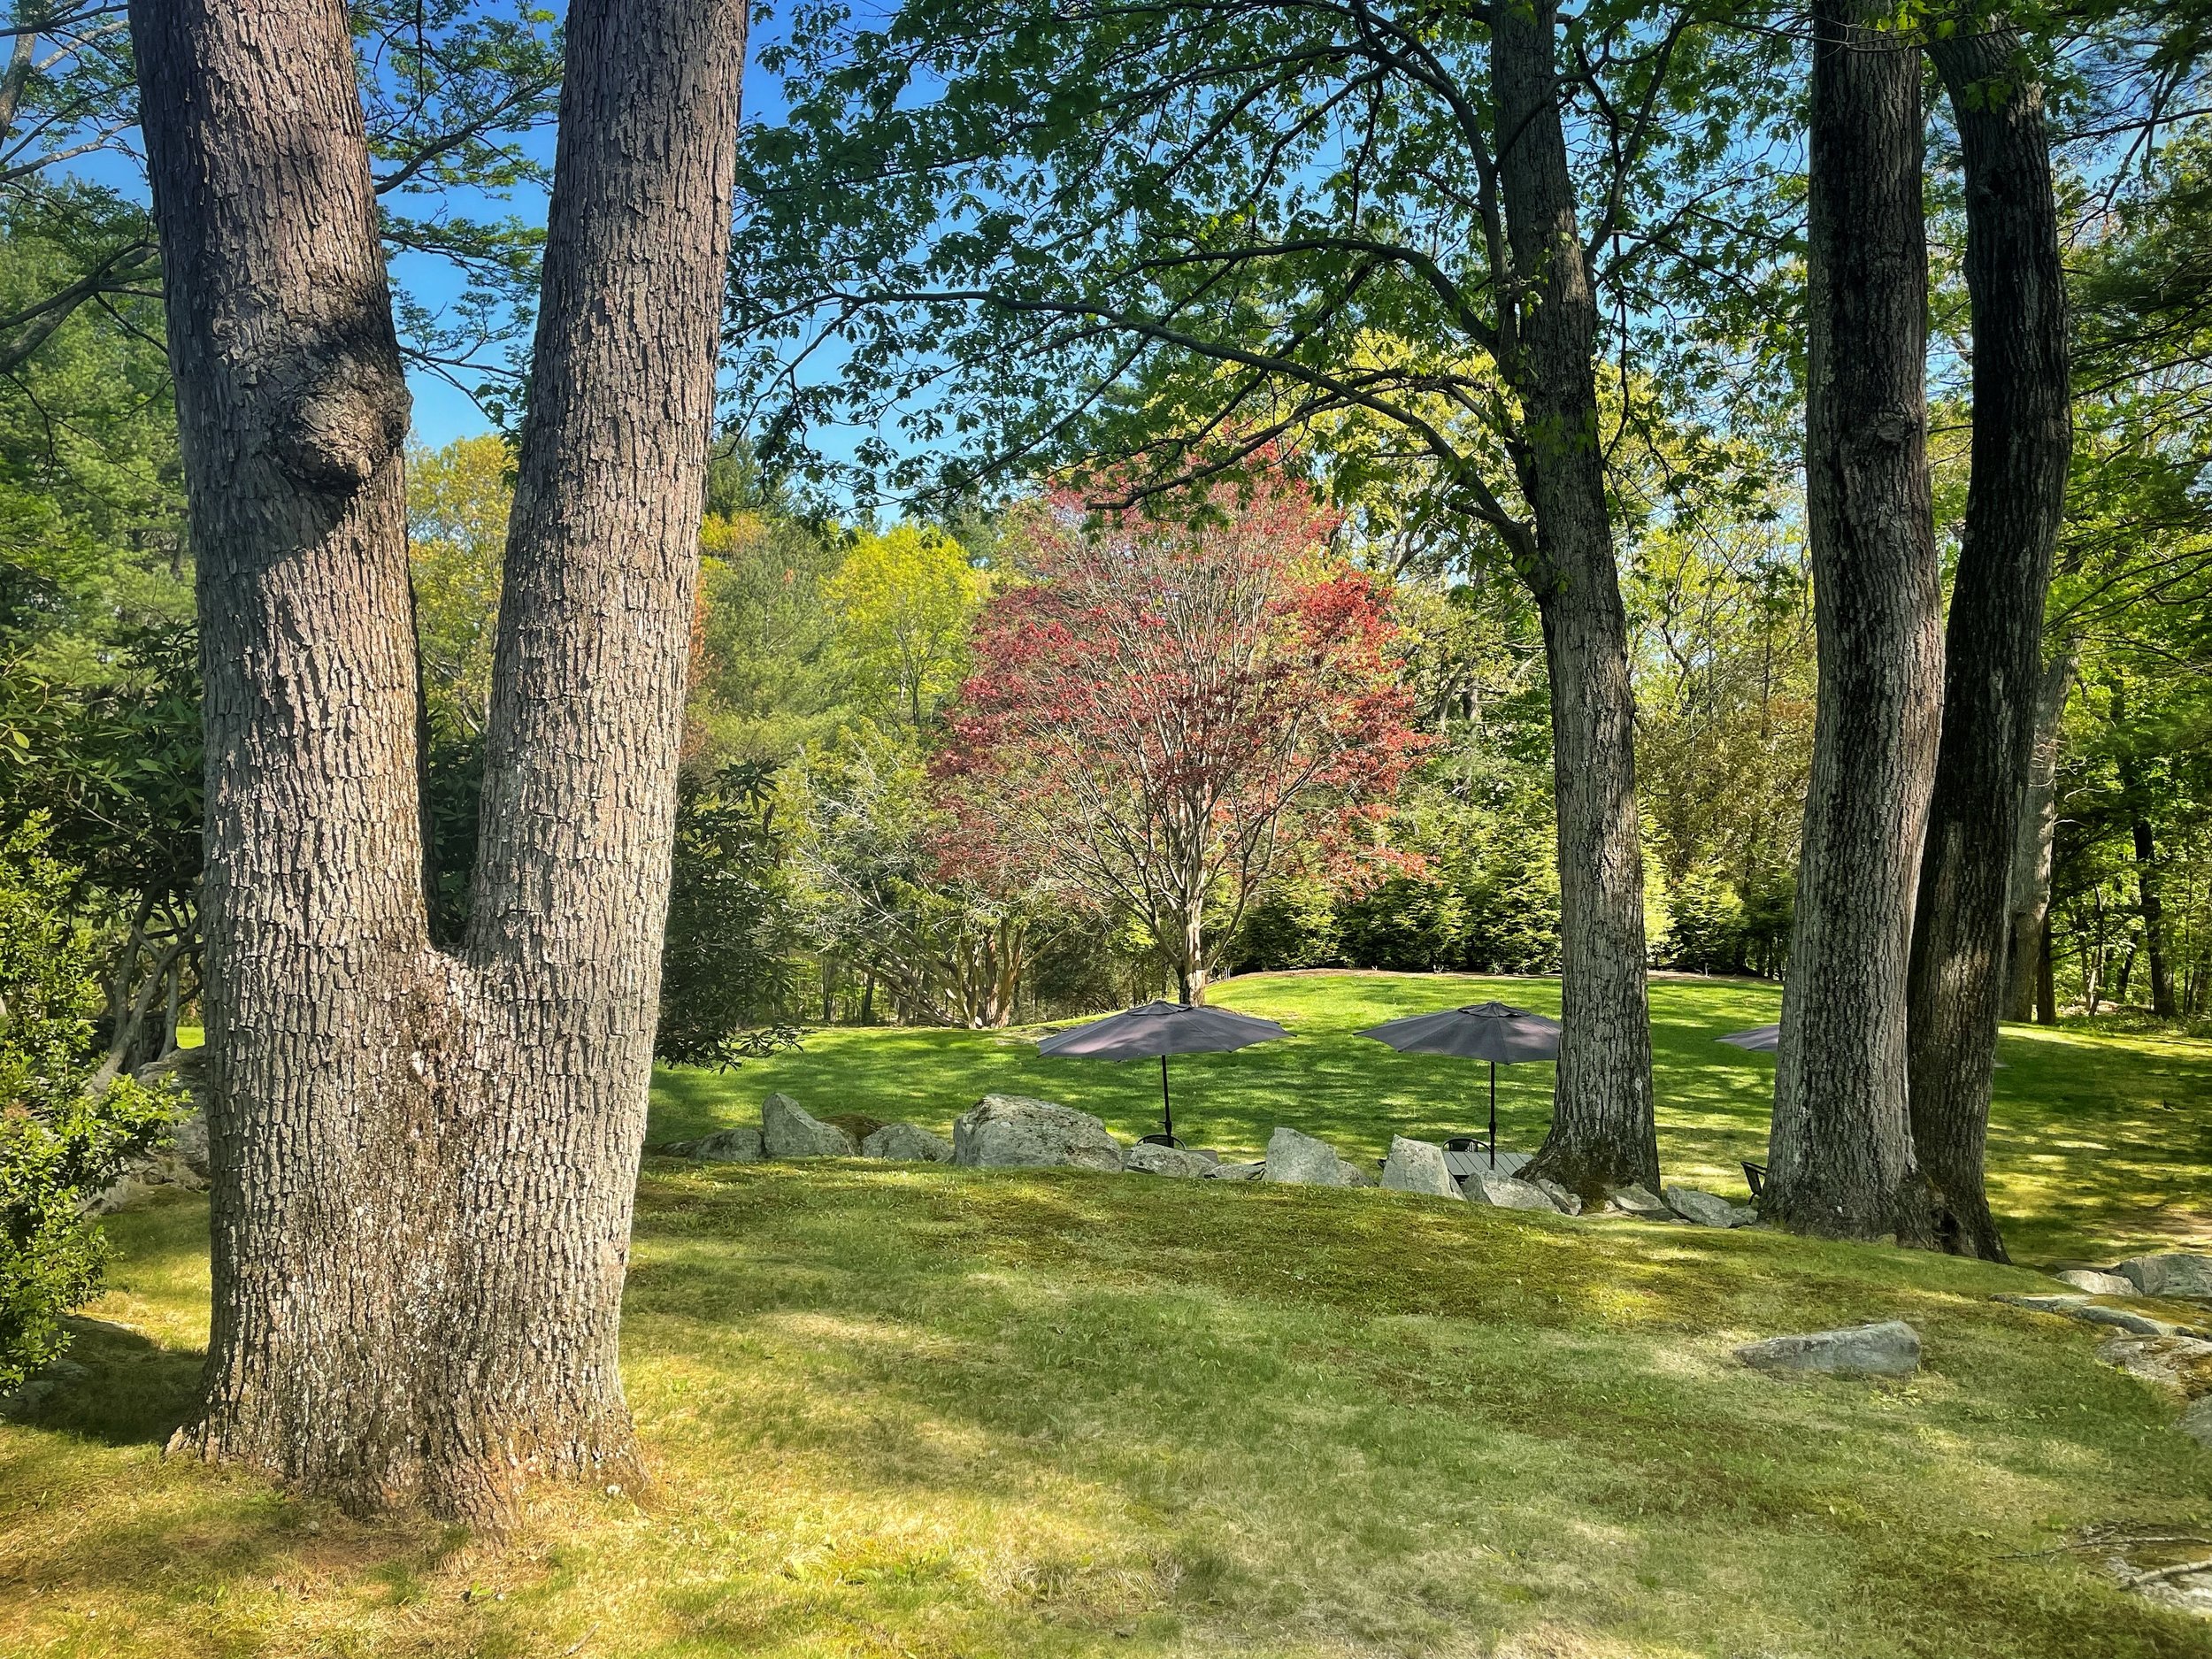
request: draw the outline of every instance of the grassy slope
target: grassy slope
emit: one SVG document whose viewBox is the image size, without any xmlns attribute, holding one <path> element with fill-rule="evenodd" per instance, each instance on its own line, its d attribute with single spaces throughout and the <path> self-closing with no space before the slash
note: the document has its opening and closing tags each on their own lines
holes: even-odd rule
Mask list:
<svg viewBox="0 0 2212 1659">
<path fill-rule="evenodd" d="M 2004 1029 L 1991 1138 L 1992 1194 L 2019 1259 L 2110 1258 L 2212 1235 L 2212 1042 L 2014 1025 Z M 1556 1014 L 1557 981 L 1409 975 L 1325 973 L 1253 976 L 1221 986 L 1218 1002 L 1290 1023 L 1291 1041 L 1174 1061 L 1179 1130 L 1191 1141 L 1256 1153 L 1279 1122 L 1328 1137 L 1348 1155 L 1381 1156 L 1393 1132 L 1431 1137 L 1484 1127 L 1487 1069 L 1473 1064 L 1399 1055 L 1354 1033 L 1386 1018 L 1494 997 Z M 803 1050 L 724 1073 L 664 1071 L 657 1085 L 653 1133 L 671 1139 L 757 1118 L 760 1097 L 783 1088 L 818 1114 L 854 1111 L 944 1125 L 987 1090 L 1041 1094 L 1095 1113 L 1125 1136 L 1157 1128 L 1157 1065 L 1039 1059 L 1030 1033 L 833 1029 L 810 1035 Z M 1741 1159 L 1763 1160 L 1771 1101 L 1772 1060 L 1716 1044 L 1717 1034 L 1778 1018 L 1778 988 L 1749 980 L 1659 979 L 1650 989 L 1661 1149 L 1667 1176 L 1742 1196 Z M 1501 1143 L 1534 1149 L 1548 1118 L 1552 1066 L 1500 1067 Z"/>
<path fill-rule="evenodd" d="M 658 1484 L 649 1495 L 546 1496 L 503 1545 L 421 1524 L 365 1529 L 244 1478 L 160 1463 L 157 1444 L 188 1406 L 206 1317 L 204 1203 L 180 1200 L 117 1221 L 124 1257 L 79 1354 L 92 1376 L 38 1428 L 0 1425 L 0 1654 L 997 1655 L 1171 1653 L 1797 1656 L 2205 1655 L 2212 1629 L 2121 1594 L 2093 1564 L 2049 1548 L 2087 1524 L 2212 1525 L 2212 1456 L 2171 1431 L 2172 1402 L 2096 1362 L 2092 1332 L 1987 1302 L 2029 1275 L 1907 1252 L 1603 1220 L 1509 1215 L 1383 1193 L 1211 1187 L 1095 1175 L 833 1165 L 711 1169 L 655 1163 L 643 1179 L 625 1352 L 630 1390 Z M 1907 1385 L 1768 1379 L 1727 1359 L 1745 1336 L 1892 1315 L 1911 1317 L 1927 1339 L 1927 1368 Z M 1325 1038 L 1310 1037 L 1323 1082 L 1295 1098 L 1319 1127 L 1417 1111 L 1419 1078 L 1332 1067 Z M 1360 997 L 1450 1002 L 1461 987 L 1311 979 L 1236 987 L 1350 1022 Z M 1732 1153 L 1744 1108 L 1670 1087 L 1670 1148 Z M 1248 1145 L 1282 1110 L 1260 1080 L 1209 1091 L 1208 1106 Z M 2098 1086 L 2124 1101 L 2116 1054 L 2144 1073 L 2193 1056 L 2099 1041 Z M 1696 985 L 1696 1017 L 1717 1029 L 1759 1017 L 1757 993 Z M 1118 1087 L 1134 1128 L 1143 1096 L 1121 1070 L 1067 1066 L 1099 1093 L 1049 1092 L 1098 1107 Z M 920 1039 L 1007 1087 L 989 1037 Z M 697 1095 L 661 1102 L 664 1133 L 737 1114 Z M 2147 1169 L 2141 1191 L 2178 1192 L 2191 1171 Z M 913 1060 L 890 1057 L 882 1077 L 921 1087 Z M 846 1055 L 840 1037 L 780 1068 Z"/>
</svg>

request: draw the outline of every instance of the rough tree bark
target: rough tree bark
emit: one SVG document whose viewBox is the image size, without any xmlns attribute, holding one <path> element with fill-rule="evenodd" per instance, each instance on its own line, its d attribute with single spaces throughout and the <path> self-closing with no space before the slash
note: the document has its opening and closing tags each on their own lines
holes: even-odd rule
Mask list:
<svg viewBox="0 0 2212 1659">
<path fill-rule="evenodd" d="M 538 336 L 507 557 L 472 924 L 459 952 L 432 947 L 423 892 L 402 462 L 408 418 L 344 7 L 338 0 L 132 0 L 198 575 L 207 742 L 206 1009 L 212 1078 L 214 1316 L 202 1415 L 176 1444 L 291 1479 L 362 1510 L 414 1502 L 458 1515 L 496 1514 L 531 1475 L 626 1479 L 634 1461 L 615 1345 L 655 1017 L 680 710 L 731 201 L 745 9 L 709 0 L 580 0 L 568 12 L 567 61 Z"/>
<path fill-rule="evenodd" d="M 2033 741 L 2016 834 L 2008 889 L 2011 939 L 2008 1018 L 2024 1022 L 2038 1016 L 2039 986 L 2047 977 L 2047 918 L 2054 867 L 2059 731 L 2075 666 L 2077 644 L 2066 640 L 2046 663 L 2036 695 Z"/>
<path fill-rule="evenodd" d="M 1785 991 L 1765 1213 L 1792 1229 L 1843 1237 L 1925 1236 L 1924 1194 L 1916 1167 L 1908 1111 L 1905 985 L 1915 888 L 1938 737 L 1942 667 L 1940 597 L 1925 446 L 1924 356 L 1926 254 L 1922 208 L 1920 50 L 1904 36 L 1872 27 L 1886 12 L 1864 0 L 1816 0 L 1809 120 L 1808 511 L 1818 647 L 1818 701 L 1789 971 Z"/>
<path fill-rule="evenodd" d="M 1492 51 L 1500 148 L 1498 173 L 1516 280 L 1500 359 L 1523 405 L 1523 422 L 1510 449 L 1536 524 L 1536 547 L 1522 566 L 1540 608 L 1549 669 L 1562 914 L 1563 1027 L 1552 1127 L 1531 1169 L 1592 1198 L 1624 1184 L 1657 1185 L 1659 1168 L 1653 1103 L 1645 961 L 1641 846 L 1634 789 L 1633 710 L 1626 632 L 1598 443 L 1595 301 L 1577 227 L 1575 198 L 1558 104 L 1555 5 L 1494 7 Z"/>
<path fill-rule="evenodd" d="M 1973 331 L 1971 472 L 1946 638 L 1941 730 L 1913 928 L 1908 987 L 1909 1071 L 1914 1154 L 1933 1192 L 1936 1239 L 1954 1253 L 2008 1260 L 1985 1191 L 1984 1161 L 1997 1033 L 2007 987 L 2013 854 L 2035 741 L 2045 606 L 2071 451 L 2070 386 L 2063 274 L 2040 84 L 2023 73 L 2022 42 L 2008 26 L 1936 38 L 1929 49 L 1946 86 L 1962 143 L 1967 210 L 1965 265 Z"/>
</svg>

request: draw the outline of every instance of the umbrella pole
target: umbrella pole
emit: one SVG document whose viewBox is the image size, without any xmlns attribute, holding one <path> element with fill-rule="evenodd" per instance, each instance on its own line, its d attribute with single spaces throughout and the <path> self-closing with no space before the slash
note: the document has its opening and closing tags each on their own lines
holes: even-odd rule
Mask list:
<svg viewBox="0 0 2212 1659">
<path fill-rule="evenodd" d="M 1496 1167 L 1496 1138 L 1497 1129 L 1496 1109 L 1496 1062 L 1491 1061 L 1489 1067 L 1490 1096 L 1489 1108 L 1489 1164 L 1494 1172 Z"/>
<path fill-rule="evenodd" d="M 1160 1057 L 1163 1106 L 1163 1117 L 1164 1132 L 1171 1141 L 1173 1138 L 1171 1103 L 1169 1090 L 1168 1056 L 1164 1053 Z"/>
</svg>

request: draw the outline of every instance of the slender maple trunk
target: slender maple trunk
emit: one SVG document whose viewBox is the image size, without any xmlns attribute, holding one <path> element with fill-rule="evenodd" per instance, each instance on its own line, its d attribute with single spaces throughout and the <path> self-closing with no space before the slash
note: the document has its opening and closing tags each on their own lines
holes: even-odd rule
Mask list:
<svg viewBox="0 0 2212 1659">
<path fill-rule="evenodd" d="M 2131 827 L 2137 881 L 2139 907 L 2143 930 L 2143 950 L 2147 961 L 2153 1013 L 2161 1018 L 2172 1018 L 2176 1012 L 2165 942 L 2162 895 L 2152 826 L 2139 813 L 2131 819 Z M 2119 1000 L 2124 1000 L 2124 975 Z"/>
<path fill-rule="evenodd" d="M 1536 524 L 1536 549 L 1523 566 L 1540 605 L 1549 671 L 1562 916 L 1563 1033 L 1552 1127 L 1531 1169 L 1591 1198 L 1624 1184 L 1658 1182 L 1646 983 L 1642 856 L 1634 787 L 1633 710 L 1625 619 L 1606 502 L 1594 372 L 1598 314 L 1577 227 L 1575 199 L 1557 100 L 1555 6 L 1493 9 L 1493 56 L 1500 144 L 1498 173 L 1519 294 L 1507 369 L 1524 408 L 1513 457 Z"/>
<path fill-rule="evenodd" d="M 2013 856 L 2034 751 L 2044 611 L 2071 450 L 2070 388 L 2063 276 L 2040 84 L 2020 74 L 2021 42 L 2011 28 L 1940 37 L 1930 45 L 1961 135 L 1967 209 L 1965 263 L 1973 332 L 1971 469 L 1961 550 L 1947 626 L 1941 730 L 1916 907 L 1908 985 L 1909 1076 L 1915 1158 L 1934 1192 L 1936 1237 L 1953 1253 L 2008 1260 L 1986 1196 L 1983 1170 L 1997 1036 L 2007 987 Z"/>
<path fill-rule="evenodd" d="M 1920 51 L 1898 34 L 1872 27 L 1885 13 L 1867 0 L 1816 0 L 1809 122 L 1808 524 L 1815 590 L 1819 695 L 1778 1069 L 1765 1213 L 1793 1229 L 1838 1236 L 1925 1235 L 1924 1202 L 1909 1132 L 1905 987 L 1915 890 L 1938 738 L 1942 673 L 1940 595 L 1925 447 L 1924 336 L 1927 288 L 1921 170 Z"/>
<path fill-rule="evenodd" d="M 448 1514 L 496 1514 L 528 1476 L 625 1477 L 634 1461 L 615 1345 L 655 1019 L 681 701 L 728 227 L 744 11 L 703 0 L 579 0 L 568 14 L 567 67 L 531 396 L 510 534 L 472 918 L 459 953 L 434 949 L 426 912 L 402 462 L 408 418 L 345 9 L 337 0 L 132 0 L 197 570 L 208 767 L 204 916 L 213 1201 L 214 1314 L 202 1416 L 178 1444 L 289 1479 L 361 1510 L 419 1501 Z"/>
<path fill-rule="evenodd" d="M 2047 923 L 2054 866 L 2059 730 L 2074 669 L 2075 645 L 2067 641 L 2047 663 L 2037 691 L 2032 747 L 2016 834 L 2008 891 L 2011 937 L 2008 1018 L 2023 1022 L 2036 1017 L 2039 986 L 2048 974 Z"/>
</svg>

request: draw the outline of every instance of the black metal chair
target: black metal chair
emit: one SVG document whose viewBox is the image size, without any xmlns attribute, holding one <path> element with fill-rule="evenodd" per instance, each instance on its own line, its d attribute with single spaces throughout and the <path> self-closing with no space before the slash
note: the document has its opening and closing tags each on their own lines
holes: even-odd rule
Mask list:
<svg viewBox="0 0 2212 1659">
<path fill-rule="evenodd" d="M 1762 1195 L 1767 1172 L 1765 1165 L 1744 1160 L 1740 1165 L 1745 1174 L 1752 1198 L 1755 1202 Z"/>
</svg>

